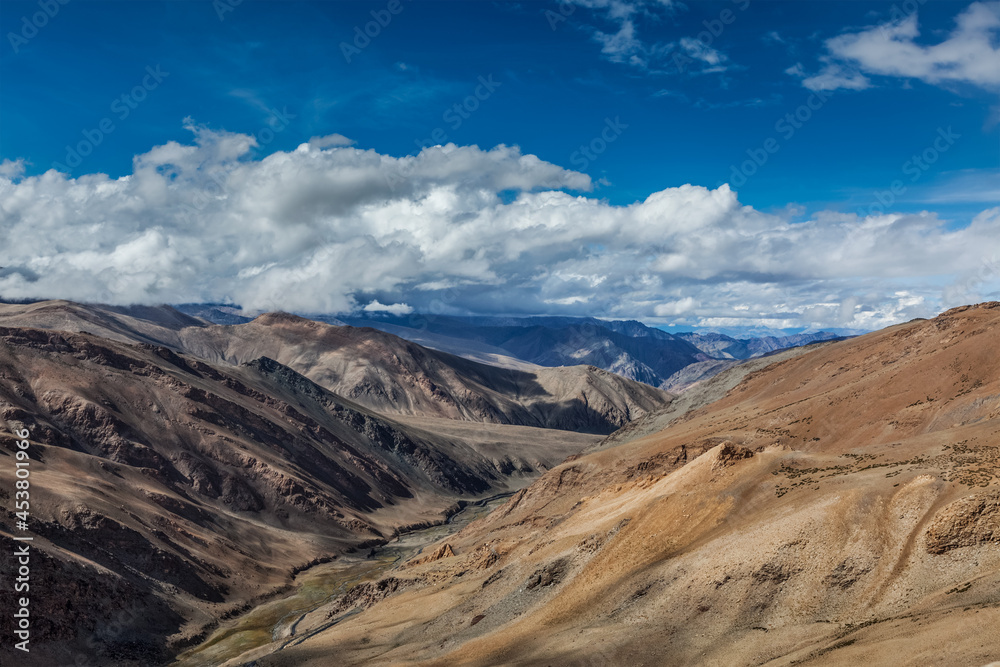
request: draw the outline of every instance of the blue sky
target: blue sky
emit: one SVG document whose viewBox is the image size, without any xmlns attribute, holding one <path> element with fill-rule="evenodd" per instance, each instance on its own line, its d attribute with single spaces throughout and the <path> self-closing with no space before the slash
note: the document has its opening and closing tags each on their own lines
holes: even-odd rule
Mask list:
<svg viewBox="0 0 1000 667">
<path fill-rule="evenodd" d="M 1000 4 L 943 1 L 861 2 L 576 0 L 572 2 L 241 2 L 16 2 L 0 4 L 0 154 L 21 184 L 55 167 L 76 179 L 102 173 L 113 180 L 134 173 L 133 159 L 157 146 L 194 144 L 199 131 L 206 145 L 221 136 L 250 135 L 257 141 L 232 160 L 245 163 L 291 152 L 314 137 L 342 136 L 316 146 L 335 152 L 347 148 L 400 158 L 442 142 L 488 150 L 501 144 L 591 180 L 583 188 L 569 177 L 496 191 L 503 203 L 545 188 L 599 200 L 618 211 L 655 193 L 690 184 L 714 191 L 727 182 L 741 204 L 788 224 L 824 224 L 838 215 L 932 215 L 935 235 L 960 230 L 1000 202 L 1000 114 L 997 45 Z M 880 276 L 859 268 L 857 275 L 835 276 L 865 286 L 821 285 L 829 276 L 727 273 L 717 268 L 659 275 L 668 307 L 656 308 L 649 293 L 634 301 L 632 317 L 693 322 L 742 317 L 822 324 L 802 314 L 818 303 L 874 309 L 870 324 L 911 313 L 864 302 Z M 425 252 L 419 276 L 405 272 L 365 285 L 338 286 L 345 299 L 316 302 L 316 309 L 390 302 L 426 308 L 435 300 L 456 311 L 513 309 L 495 293 L 499 264 L 478 275 L 434 277 Z M 559 292 L 533 300 L 530 310 L 613 316 L 621 293 L 569 295 Z M 741 296 L 724 308 L 710 306 L 702 288 L 728 289 L 742 280 L 760 287 L 758 302 Z M 880 291 L 937 290 L 961 280 L 952 273 L 911 276 L 912 282 Z M 1 284 L 7 294 L 24 294 L 32 272 L 55 261 L 36 256 L 36 266 Z M 176 297 L 233 298 L 238 289 L 184 289 Z M 169 299 L 176 276 L 160 276 L 159 287 L 132 299 Z M 295 263 L 285 256 L 239 268 L 246 274 Z M 574 246 L 599 253 L 615 244 L 598 236 Z M 607 285 L 630 282 L 596 274 L 571 280 Z M 118 298 L 120 290 L 104 278 L 96 297 Z M 451 284 L 448 300 L 427 287 Z M 865 321 L 843 317 L 828 324 L 861 325 Z M 948 305 L 924 296 L 925 310 Z M 804 289 L 812 296 L 800 303 L 791 298 Z M 906 278 L 902 266 L 891 277 Z"/>
</svg>

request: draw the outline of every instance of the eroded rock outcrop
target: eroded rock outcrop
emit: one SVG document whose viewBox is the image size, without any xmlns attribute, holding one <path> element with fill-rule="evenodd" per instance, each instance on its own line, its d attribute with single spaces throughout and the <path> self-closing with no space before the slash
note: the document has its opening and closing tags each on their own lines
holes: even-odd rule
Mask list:
<svg viewBox="0 0 1000 667">
<path fill-rule="evenodd" d="M 948 505 L 937 513 L 926 530 L 926 542 L 928 553 L 941 554 L 954 549 L 992 542 L 1000 542 L 1000 492 L 994 491 L 965 497 Z"/>
<path fill-rule="evenodd" d="M 426 563 L 438 561 L 444 558 L 453 557 L 456 555 L 450 544 L 446 543 L 436 548 L 432 552 L 412 560 L 407 563 L 407 567 L 414 567 Z"/>
</svg>

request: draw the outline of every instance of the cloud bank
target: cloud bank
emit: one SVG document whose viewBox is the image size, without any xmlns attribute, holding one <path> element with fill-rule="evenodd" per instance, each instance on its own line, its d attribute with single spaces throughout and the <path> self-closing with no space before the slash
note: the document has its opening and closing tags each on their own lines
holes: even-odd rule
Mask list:
<svg viewBox="0 0 1000 667">
<path fill-rule="evenodd" d="M 342 137 L 304 143 L 294 150 L 253 159 L 254 137 L 190 125 L 193 143 L 170 142 L 135 157 L 133 173 L 115 180 L 99 173 L 72 178 L 53 170 L 27 178 L 17 161 L 0 166 L 0 295 L 4 298 L 62 298 L 103 303 L 228 302 L 254 311 L 282 309 L 313 314 L 358 311 L 577 314 L 720 326 L 843 326 L 873 328 L 997 294 L 1000 258 L 983 253 L 1000 247 L 1000 207 L 985 211 L 964 229 L 951 229 L 932 213 L 864 217 L 828 212 L 801 223 L 746 207 L 726 184 L 713 190 L 694 185 L 667 188 L 629 206 L 614 206 L 593 196 L 591 178 L 508 147 L 442 146 L 427 148 L 415 156 L 395 157 L 355 147 Z"/>
<path fill-rule="evenodd" d="M 826 64 L 817 75 L 803 77 L 803 85 L 813 90 L 863 89 L 871 86 L 870 79 L 864 74 L 918 79 L 933 85 L 963 83 L 994 91 L 1000 88 L 1000 2 L 979 2 L 970 5 L 955 18 L 956 27 L 947 38 L 937 44 L 924 44 L 917 42 L 920 36 L 917 14 L 910 14 L 895 22 L 857 32 L 840 35 L 826 42 L 827 53 L 821 58 Z"/>
</svg>

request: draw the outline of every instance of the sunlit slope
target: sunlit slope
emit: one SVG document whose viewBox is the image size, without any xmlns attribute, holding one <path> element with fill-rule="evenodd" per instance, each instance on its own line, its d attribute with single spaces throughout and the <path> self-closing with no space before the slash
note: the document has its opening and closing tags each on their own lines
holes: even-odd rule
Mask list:
<svg viewBox="0 0 1000 667">
<path fill-rule="evenodd" d="M 718 401 L 676 420 L 667 430 L 563 463 L 489 516 L 449 539 L 451 554 L 392 574 L 408 583 L 400 591 L 299 645 L 260 659 L 260 665 L 322 664 L 335 654 L 340 664 L 532 665 L 557 664 L 984 664 L 1000 658 L 1000 488 L 995 477 L 1000 456 L 1000 303 L 955 309 L 929 321 L 916 321 L 854 339 L 830 344 L 755 372 Z"/>
</svg>

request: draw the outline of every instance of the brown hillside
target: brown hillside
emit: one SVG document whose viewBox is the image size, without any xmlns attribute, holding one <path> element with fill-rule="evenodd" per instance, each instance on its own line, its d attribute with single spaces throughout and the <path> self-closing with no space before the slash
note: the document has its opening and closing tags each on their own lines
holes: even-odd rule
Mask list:
<svg viewBox="0 0 1000 667">
<path fill-rule="evenodd" d="M 916 321 L 847 341 L 833 343 L 754 372 L 720 400 L 677 419 L 666 430 L 562 463 L 495 512 L 447 539 L 456 555 L 393 572 L 401 591 L 280 652 L 255 654 L 259 665 L 323 665 L 335 654 L 339 665 L 519 665 L 729 665 L 984 664 L 1000 659 L 1000 524 L 996 521 L 1000 446 L 1000 302 L 951 310 L 930 321 Z"/>
<path fill-rule="evenodd" d="M 477 424 L 478 429 L 438 429 L 429 419 L 416 426 L 396 422 L 340 397 L 265 356 L 240 367 L 210 364 L 161 346 L 125 344 L 90 335 L 21 328 L 0 328 L 0 461 L 0 499 L 5 500 L 0 542 L 9 553 L 14 546 L 14 429 L 29 428 L 32 454 L 29 534 L 33 536 L 32 586 L 36 587 L 37 641 L 27 664 L 68 664 L 77 650 L 108 665 L 160 665 L 177 646 L 252 599 L 289 583 L 294 571 L 320 558 L 330 558 L 362 543 L 389 537 L 399 526 L 435 520 L 460 497 L 477 497 L 516 487 L 597 439 L 592 436 L 560 432 L 541 438 L 537 428 Z M 124 605 L 125 615 L 115 635 L 104 630 Z M 2 634 L 11 637 L 10 614 L 0 621 Z M 1 559 L 6 577 L 15 560 Z"/>
<path fill-rule="evenodd" d="M 374 329 L 334 326 L 283 313 L 269 313 L 243 325 L 183 329 L 181 333 L 183 349 L 200 357 L 238 364 L 265 355 L 273 358 L 336 393 L 384 414 L 421 416 L 503 424 L 513 424 L 597 433 L 609 433 L 627 422 L 669 402 L 670 394 L 593 367 L 579 366 L 526 371 L 493 367 L 430 349 Z"/>
<path fill-rule="evenodd" d="M 0 304 L 0 326 L 39 328 L 89 333 L 121 342 L 161 345 L 216 363 L 239 365 L 266 355 L 337 394 L 379 413 L 410 417 L 427 417 L 608 434 L 634 419 L 668 404 L 671 394 L 590 366 L 578 366 L 524 370 L 500 368 L 429 349 L 376 329 L 329 325 L 284 313 L 267 313 L 246 324 L 228 326 L 212 325 L 183 314 L 168 306 L 120 308 L 78 304 L 66 301 L 48 301 L 30 304 Z"/>
</svg>

